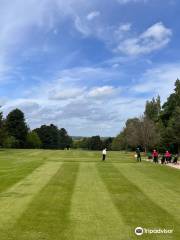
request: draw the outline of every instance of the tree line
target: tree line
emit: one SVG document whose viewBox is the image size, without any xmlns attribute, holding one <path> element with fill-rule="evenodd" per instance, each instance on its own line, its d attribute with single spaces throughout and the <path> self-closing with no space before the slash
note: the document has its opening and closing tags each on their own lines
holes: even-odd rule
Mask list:
<svg viewBox="0 0 180 240">
<path fill-rule="evenodd" d="M 161 152 L 168 150 L 174 153 L 180 153 L 180 81 L 178 78 L 175 83 L 175 88 L 173 93 L 168 97 L 166 102 L 162 106 L 161 104 L 160 97 L 154 98 L 150 101 L 147 101 L 143 115 L 139 117 L 128 119 L 123 129 L 113 141 L 112 144 L 112 150 L 133 150 L 138 147 L 145 151 L 150 151 L 154 148 L 158 149 Z"/>
<path fill-rule="evenodd" d="M 0 146 L 6 148 L 32 148 L 55 149 L 61 149 L 70 148 L 72 145 L 72 139 L 64 128 L 59 129 L 58 127 L 52 124 L 48 125 L 43 125 L 31 131 L 26 122 L 24 114 L 20 109 L 14 109 L 8 114 L 6 118 L 3 118 L 3 112 L 0 113 Z"/>
<path fill-rule="evenodd" d="M 112 150 L 112 146 L 113 138 L 111 137 L 106 138 L 102 138 L 99 136 L 93 136 L 91 137 L 85 137 L 78 140 L 74 140 L 73 144 L 73 148 L 77 149 L 92 150 L 101 150 L 105 148 L 109 149 L 107 150 Z"/>
</svg>

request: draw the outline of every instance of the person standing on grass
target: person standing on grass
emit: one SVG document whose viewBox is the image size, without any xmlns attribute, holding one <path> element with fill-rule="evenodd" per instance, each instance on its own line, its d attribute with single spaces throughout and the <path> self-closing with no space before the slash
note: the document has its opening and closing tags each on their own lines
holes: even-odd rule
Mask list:
<svg viewBox="0 0 180 240">
<path fill-rule="evenodd" d="M 171 161 L 171 155 L 169 151 L 166 151 L 165 155 L 166 161 L 166 163 L 170 163 Z"/>
<path fill-rule="evenodd" d="M 161 164 L 164 164 L 165 162 L 165 155 L 163 154 L 161 158 Z"/>
<path fill-rule="evenodd" d="M 158 163 L 158 152 L 155 150 L 153 150 L 152 157 L 153 157 L 153 161 L 154 163 Z"/>
<path fill-rule="evenodd" d="M 173 163 L 176 164 L 178 163 L 178 156 L 177 154 L 174 156 Z"/>
<path fill-rule="evenodd" d="M 140 162 L 141 162 L 141 153 L 139 148 L 136 149 L 137 161 Z"/>
<path fill-rule="evenodd" d="M 105 161 L 107 152 L 107 151 L 106 147 L 104 150 L 103 148 L 102 155 L 102 160 Z"/>
</svg>

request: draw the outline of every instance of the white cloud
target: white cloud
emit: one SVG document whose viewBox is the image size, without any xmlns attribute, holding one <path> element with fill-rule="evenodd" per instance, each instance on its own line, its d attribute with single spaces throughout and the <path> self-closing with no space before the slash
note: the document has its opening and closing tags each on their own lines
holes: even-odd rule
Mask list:
<svg viewBox="0 0 180 240">
<path fill-rule="evenodd" d="M 116 90 L 113 86 L 103 86 L 101 87 L 97 87 L 91 90 L 88 95 L 93 98 L 109 97 L 115 94 Z"/>
<path fill-rule="evenodd" d="M 91 21 L 92 20 L 97 17 L 100 16 L 100 12 L 98 11 L 92 11 L 94 12 L 90 12 L 87 16 L 87 20 Z"/>
<path fill-rule="evenodd" d="M 144 32 L 137 37 L 133 38 L 130 38 L 126 39 L 120 43 L 117 49 L 118 50 L 128 55 L 132 55 L 135 56 L 143 54 L 147 54 L 164 47 L 170 42 L 172 34 L 172 30 L 164 26 L 163 23 L 159 22 L 153 25 Z"/>
<path fill-rule="evenodd" d="M 135 93 L 142 93 L 151 95 L 152 97 L 159 94 L 163 102 L 167 99 L 168 96 L 172 93 L 174 88 L 174 84 L 177 78 L 180 78 L 180 63 L 175 63 L 177 64 L 165 64 L 152 68 L 148 70 L 142 75 L 141 80 L 130 90 Z"/>
<path fill-rule="evenodd" d="M 49 95 L 49 99 L 52 100 L 61 100 L 74 99 L 80 96 L 85 93 L 85 88 L 69 87 L 67 84 L 67 86 L 63 88 L 61 86 L 58 90 L 56 89 L 55 89 L 51 91 L 50 91 Z"/>
</svg>

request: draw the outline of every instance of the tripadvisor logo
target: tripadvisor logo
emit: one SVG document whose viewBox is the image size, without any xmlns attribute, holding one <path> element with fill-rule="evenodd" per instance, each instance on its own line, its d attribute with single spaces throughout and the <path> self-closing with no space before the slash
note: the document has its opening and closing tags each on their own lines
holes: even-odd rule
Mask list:
<svg viewBox="0 0 180 240">
<path fill-rule="evenodd" d="M 135 230 L 135 234 L 139 236 L 144 234 L 142 233 L 144 232 L 142 227 L 137 227 Z"/>
<path fill-rule="evenodd" d="M 139 227 L 138 226 L 135 230 L 135 234 L 138 236 L 140 236 L 144 234 L 171 234 L 173 233 L 173 229 L 160 229 L 162 228 L 151 229 Z"/>
</svg>

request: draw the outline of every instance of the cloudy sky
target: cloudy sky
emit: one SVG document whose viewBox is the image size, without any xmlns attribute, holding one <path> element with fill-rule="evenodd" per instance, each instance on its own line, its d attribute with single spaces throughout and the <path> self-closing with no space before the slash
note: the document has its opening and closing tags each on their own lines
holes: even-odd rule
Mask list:
<svg viewBox="0 0 180 240">
<path fill-rule="evenodd" d="M 146 100 L 160 94 L 162 101 L 165 101 L 168 95 L 173 89 L 174 82 L 180 75 L 180 50 L 179 46 L 180 38 L 180 17 L 179 13 L 180 1 L 176 0 L 75 0 L 15 0 L 11 1 L 0 0 L 0 102 L 1 108 L 5 115 L 10 111 L 17 107 L 25 112 L 27 121 L 31 129 L 43 124 L 53 123 L 61 127 L 65 127 L 71 135 L 80 135 L 87 136 L 99 134 L 103 136 L 115 136 L 122 128 L 127 118 L 142 115 Z"/>
</svg>

